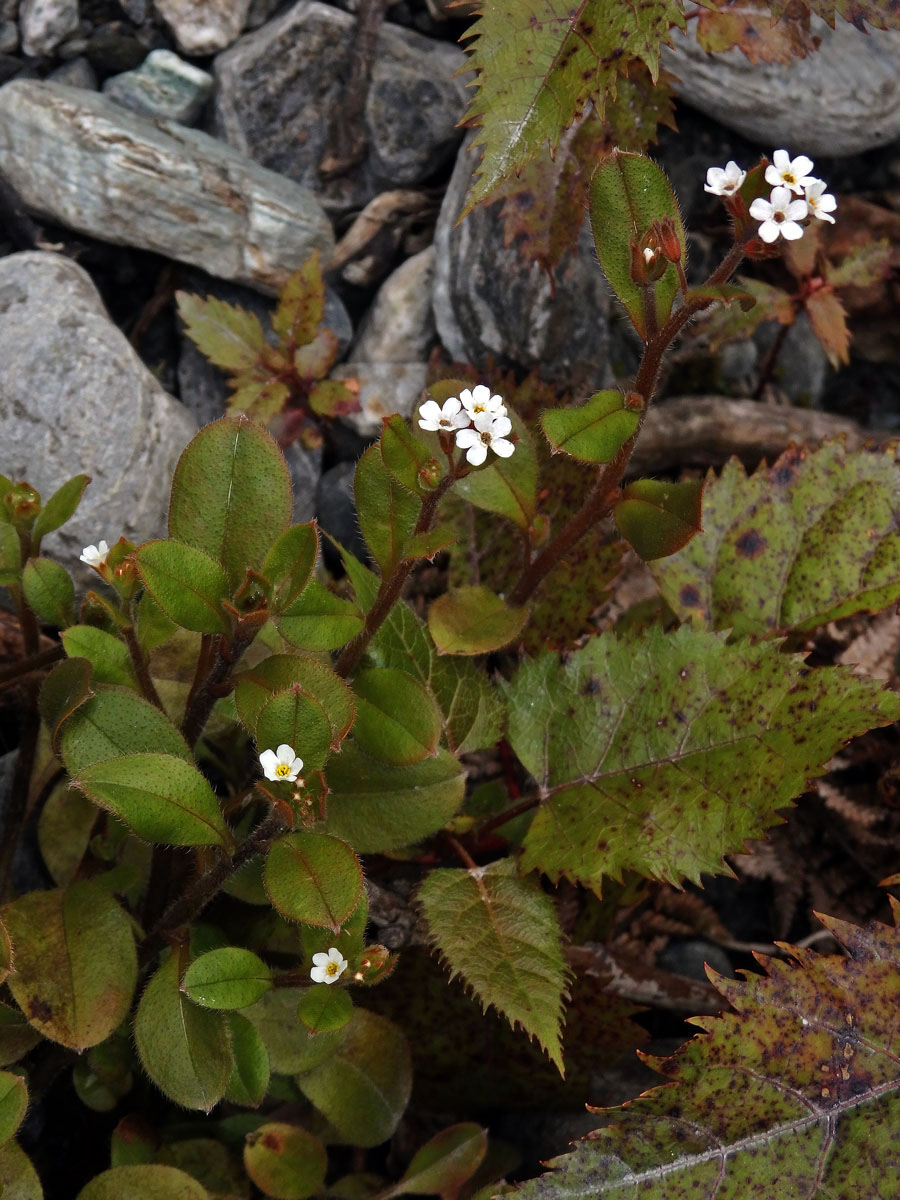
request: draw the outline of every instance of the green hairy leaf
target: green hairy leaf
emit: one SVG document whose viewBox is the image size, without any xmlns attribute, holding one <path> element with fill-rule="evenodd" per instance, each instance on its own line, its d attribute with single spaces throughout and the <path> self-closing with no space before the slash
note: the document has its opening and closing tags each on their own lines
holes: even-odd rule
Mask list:
<svg viewBox="0 0 900 1200">
<path fill-rule="evenodd" d="M 441 1131 L 416 1153 L 400 1181 L 387 1190 L 385 1198 L 404 1194 L 454 1196 L 458 1190 L 477 1170 L 485 1156 L 488 1147 L 486 1131 L 470 1121 L 449 1127 Z"/>
<path fill-rule="evenodd" d="M 332 738 L 332 727 L 324 707 L 314 698 L 305 694 L 298 688 L 291 688 L 272 695 L 259 713 L 255 735 L 260 750 L 273 749 L 284 743 L 299 749 L 306 770 L 318 769 L 323 766 L 329 752 Z"/>
<path fill-rule="evenodd" d="M 6 1143 L 14 1134 L 23 1120 L 28 1104 L 28 1091 L 26 1083 L 22 1076 L 6 1071 L 0 1071 L 0 1144 Z"/>
<path fill-rule="evenodd" d="M 363 626 L 363 619 L 356 605 L 332 593 L 314 578 L 301 594 L 273 619 L 276 627 L 287 642 L 301 649 L 313 651 L 336 649 L 344 645 L 360 632 Z"/>
<path fill-rule="evenodd" d="M 484 511 L 501 515 L 512 521 L 526 533 L 531 526 L 537 507 L 537 492 L 538 472 L 536 454 L 532 439 L 524 422 L 511 408 L 508 414 L 513 427 L 512 434 L 517 438 L 515 454 L 507 459 L 491 456 L 486 466 L 473 472 L 458 483 L 454 489 L 457 495 Z"/>
<path fill-rule="evenodd" d="M 33 544 L 38 545 L 45 535 L 59 528 L 73 516 L 78 507 L 86 487 L 90 481 L 90 477 L 84 474 L 78 474 L 62 485 L 44 504 L 35 521 L 32 531 Z"/>
<path fill-rule="evenodd" d="M 354 477 L 354 488 L 360 528 L 374 559 L 386 575 L 404 558 L 404 543 L 413 532 L 422 502 L 395 480 L 386 467 L 377 444 L 368 448 L 359 460 Z"/>
<path fill-rule="evenodd" d="M 270 655 L 249 670 L 239 673 L 236 677 L 235 702 L 240 719 L 249 733 L 256 739 L 260 716 L 266 706 L 274 696 L 288 689 L 297 689 L 321 705 L 331 724 L 331 748 L 337 750 L 349 731 L 355 716 L 354 698 L 347 684 L 325 665 L 305 655 Z"/>
<path fill-rule="evenodd" d="M 535 1037 L 562 1073 L 561 1031 L 566 972 L 557 917 L 552 902 L 535 880 L 519 877 L 514 860 L 505 859 L 476 870 L 433 870 L 419 890 L 419 899 L 426 916 L 433 941 L 451 969 L 451 976 L 459 975 L 481 1000 L 483 1008 L 494 1005 L 514 1025 L 519 1024 L 531 1037 Z"/>
<path fill-rule="evenodd" d="M 777 810 L 789 804 L 849 737 L 898 719 L 900 697 L 838 668 L 809 671 L 801 656 L 786 655 L 776 643 L 728 644 L 725 636 L 682 628 L 671 635 L 654 626 L 639 638 L 596 637 L 563 664 L 551 653 L 523 664 L 508 686 L 510 744 L 542 790 L 544 798 L 524 839 L 522 868 L 540 870 L 556 880 L 562 875 L 600 892 L 604 874 L 619 880 L 626 869 L 673 883 L 723 871 L 723 855 L 742 851 L 745 842 L 779 821 Z"/>
<path fill-rule="evenodd" d="M 274 907 L 288 919 L 337 930 L 351 916 L 359 901 L 363 885 L 361 864 L 348 844 L 338 838 L 315 832 L 298 832 L 284 836 L 273 843 L 266 859 L 264 877 L 266 891 Z"/>
<path fill-rule="evenodd" d="M 271 972 L 256 954 L 240 947 L 223 947 L 201 955 L 190 964 L 183 979 L 182 988 L 193 1002 L 205 1008 L 232 1010 L 246 1007 L 256 1002 L 271 987 Z"/>
<path fill-rule="evenodd" d="M 757 956 L 766 973 L 735 980 L 715 974 L 713 984 L 735 1011 L 729 1015 L 692 1019 L 703 1031 L 669 1058 L 648 1060 L 669 1081 L 618 1109 L 592 1110 L 615 1121 L 578 1145 L 575 1151 L 550 1161 L 553 1172 L 518 1186 L 522 1200 L 640 1196 L 649 1200 L 711 1200 L 726 1196 L 802 1196 L 814 1200 L 852 1200 L 893 1196 L 896 1183 L 896 1135 L 900 1080 L 895 1049 L 896 1010 L 900 989 L 900 939 L 897 928 L 874 923 L 861 928 L 828 917 L 819 919 L 845 949 L 846 955 L 819 956 L 811 950 L 789 947 L 790 961 Z"/>
<path fill-rule="evenodd" d="M 102 685 L 83 699 L 83 679 L 69 679 L 67 671 L 66 681 L 73 684 L 69 710 L 60 710 L 65 701 L 62 687 L 54 690 L 53 703 L 61 757 L 72 776 L 98 762 L 140 752 L 151 751 L 180 758 L 187 764 L 193 764 L 193 756 L 184 738 L 164 713 L 128 688 Z M 50 678 L 62 677 L 61 668 L 83 663 L 88 660 L 74 659 L 60 665 Z M 51 705 L 45 689 L 45 720 Z"/>
<path fill-rule="evenodd" d="M 285 609 L 302 594 L 310 580 L 318 554 L 318 534 L 315 522 L 306 524 L 294 525 L 285 530 L 272 546 L 262 564 L 262 573 L 274 587 L 270 607 L 273 614 Z"/>
<path fill-rule="evenodd" d="M 486 587 L 473 586 L 455 589 L 440 596 L 431 604 L 428 616 L 429 631 L 440 654 L 477 655 L 499 649 L 513 641 L 524 627 L 528 617 L 528 606 L 510 606 Z"/>
<path fill-rule="evenodd" d="M 677 555 L 651 565 L 663 598 L 680 618 L 757 636 L 786 630 L 809 630 L 853 613 L 880 610 L 900 599 L 900 469 L 896 447 L 850 451 L 837 439 L 814 449 L 791 447 L 770 467 L 763 465 L 750 477 L 736 459 L 728 463 L 718 479 L 710 472 L 703 490 L 703 531 Z"/>
<path fill-rule="evenodd" d="M 78 1194 L 75 1200 L 210 1200 L 210 1194 L 197 1180 L 176 1167 L 156 1163 L 112 1167 L 96 1176 Z"/>
<path fill-rule="evenodd" d="M 222 565 L 206 552 L 170 538 L 144 543 L 135 553 L 135 560 L 143 582 L 158 605 L 169 618 L 182 628 L 201 633 L 231 633 L 231 622 L 221 605 L 230 593 L 229 583 Z"/>
<path fill-rule="evenodd" d="M 22 564 L 21 553 L 21 542 L 14 526 L 0 519 L 0 586 L 7 586 L 18 581 L 21 571 Z"/>
<path fill-rule="evenodd" d="M 71 624 L 73 620 L 74 584 L 68 571 L 52 558 L 29 558 L 25 564 L 22 576 L 22 587 L 25 599 L 40 621 L 61 627 Z"/>
<path fill-rule="evenodd" d="M 0 1150 L 0 1182 L 7 1197 L 17 1200 L 43 1200 L 44 1195 L 39 1178 L 29 1158 L 15 1141 L 9 1141 Z M 117 1200 L 125 1200 L 120 1194 Z"/>
<path fill-rule="evenodd" d="M 380 761 L 398 766 L 411 765 L 435 753 L 442 729 L 441 717 L 435 702 L 425 687 L 405 671 L 391 668 L 373 668 L 361 672 L 354 680 L 358 711 L 353 733 L 362 750 Z"/>
<path fill-rule="evenodd" d="M 99 683 L 136 687 L 137 683 L 133 665 L 127 646 L 119 637 L 93 626 L 83 625 L 73 625 L 62 632 L 61 639 L 68 657 L 89 659 L 93 667 L 93 679 Z"/>
<path fill-rule="evenodd" d="M 322 1192 L 327 1165 L 327 1153 L 320 1139 L 298 1126 L 277 1122 L 271 1122 L 262 1125 L 247 1137 L 243 1154 L 245 1167 L 250 1178 L 266 1195 L 291 1200 L 301 1200 Z"/>
<path fill-rule="evenodd" d="M 484 147 L 479 177 L 470 194 L 463 216 L 488 196 L 499 183 L 523 167 L 547 142 L 554 151 L 564 131 L 592 101 L 602 116 L 607 95 L 615 96 L 619 76 L 627 73 L 629 63 L 637 59 L 646 64 L 655 80 L 659 71 L 659 47 L 668 40 L 671 25 L 684 29 L 683 8 L 674 0 L 648 0 L 640 5 L 614 5 L 605 0 L 590 0 L 574 8 L 549 0 L 523 0 L 485 5 L 472 31 L 473 46 L 468 65 L 478 71 L 478 87 L 464 118 L 469 125 L 481 126 L 472 148 Z"/>
<path fill-rule="evenodd" d="M 270 1079 L 270 1063 L 264 1042 L 253 1024 L 241 1014 L 232 1012 L 227 1015 L 234 1063 L 225 1095 L 228 1100 L 243 1107 L 256 1108 L 261 1104 L 268 1090 Z"/>
<path fill-rule="evenodd" d="M 614 517 L 618 530 L 643 560 L 650 561 L 669 556 L 686 545 L 700 531 L 703 485 L 698 482 L 671 483 L 652 480 L 638 480 L 627 485 L 614 509 Z"/>
<path fill-rule="evenodd" d="M 627 406 L 623 394 L 615 389 L 595 393 L 584 405 L 576 408 L 560 408 L 548 410 L 542 414 L 541 422 L 545 435 L 556 450 L 564 451 L 580 461 L 600 464 L 610 462 L 638 428 L 639 411 Z"/>
<path fill-rule="evenodd" d="M 306 990 L 300 1000 L 297 1011 L 298 1017 L 311 1032 L 315 1033 L 336 1031 L 346 1026 L 352 1017 L 354 1009 L 350 991 L 343 988 L 336 988 L 327 984 L 320 984 Z"/>
</svg>

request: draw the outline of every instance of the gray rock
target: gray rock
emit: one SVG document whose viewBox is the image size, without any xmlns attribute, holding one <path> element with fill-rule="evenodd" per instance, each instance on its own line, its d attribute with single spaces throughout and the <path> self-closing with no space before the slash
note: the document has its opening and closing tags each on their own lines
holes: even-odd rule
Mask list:
<svg viewBox="0 0 900 1200">
<path fill-rule="evenodd" d="M 657 966 L 671 972 L 676 975 L 697 980 L 704 983 L 708 981 L 705 968 L 707 964 L 720 973 L 730 978 L 734 978 L 734 968 L 729 957 L 720 946 L 702 939 L 672 940 L 657 956 Z"/>
<path fill-rule="evenodd" d="M 0 54 L 13 54 L 17 51 L 19 44 L 19 38 L 18 27 L 15 21 L 11 20 L 4 20 L 0 22 Z"/>
<path fill-rule="evenodd" d="M 455 126 L 464 111 L 466 98 L 463 80 L 452 76 L 466 61 L 461 50 L 387 23 L 379 32 L 365 114 L 368 149 L 364 160 L 342 177 L 323 182 L 318 167 L 329 146 L 330 122 L 343 97 L 341 81 L 348 73 L 355 18 L 317 0 L 301 1 L 217 57 L 213 70 L 218 83 L 213 130 L 229 143 L 266 166 L 316 190 L 328 208 L 336 211 L 362 207 L 379 191 L 416 184 L 432 174 L 453 151 L 460 138 Z"/>
<path fill-rule="evenodd" d="M 180 49 L 188 55 L 203 56 L 218 53 L 233 43 L 245 26 L 251 0 L 155 0 L 156 11 L 169 27 Z"/>
<path fill-rule="evenodd" d="M 109 318 L 89 275 L 71 260 L 45 252 L 24 252 L 0 259 L 0 360 L 4 365 L 0 394 L 0 471 L 14 479 L 27 479 L 46 498 L 69 477 L 83 470 L 93 479 L 74 518 L 45 541 L 46 548 L 84 579 L 90 573 L 77 562 L 83 547 L 105 538 L 111 545 L 121 534 L 137 542 L 164 534 L 170 481 L 179 454 L 196 430 L 196 422 L 180 404 L 165 393 Z"/>
<path fill-rule="evenodd" d="M 535 262 L 524 258 L 514 246 L 505 247 L 498 205 L 477 208 L 457 226 L 477 159 L 462 147 L 438 219 L 435 235 L 434 313 L 439 336 L 453 359 L 480 364 L 489 356 L 504 365 L 540 368 L 542 378 L 576 390 L 595 390 L 609 382 L 608 351 L 609 290 L 597 262 L 587 221 L 582 229 L 577 253 L 566 257 L 556 271 L 556 296 L 544 270 Z"/>
<path fill-rule="evenodd" d="M 758 143 L 771 155 L 772 149 L 785 147 L 793 154 L 846 156 L 889 143 L 900 136 L 900 32 L 871 30 L 866 34 L 840 19 L 832 31 L 822 20 L 812 18 L 812 30 L 820 40 L 819 50 L 787 65 L 751 63 L 738 48 L 711 56 L 697 46 L 694 21 L 685 36 L 673 31 L 674 48 L 663 48 L 663 65 L 679 77 L 678 94 L 690 104 Z"/>
<path fill-rule="evenodd" d="M 119 6 L 125 14 L 134 24 L 139 25 L 143 24 L 147 20 L 150 10 L 150 0 L 119 0 Z"/>
<path fill-rule="evenodd" d="M 15 80 L 0 89 L 0 169 L 29 209 L 57 223 L 112 243 L 146 249 L 198 266 L 215 276 L 248 284 L 261 291 L 274 292 L 317 248 L 327 263 L 335 240 L 330 224 L 313 193 L 254 164 L 239 153 L 204 134 L 171 122 L 154 121 L 128 112 L 107 97 L 53 83 Z"/>
<path fill-rule="evenodd" d="M 65 62 L 53 71 L 48 78 L 54 82 L 70 87 L 81 88 L 93 91 L 97 90 L 99 83 L 97 75 L 87 58 L 80 55 Z"/>
<path fill-rule="evenodd" d="M 403 262 L 383 284 L 360 325 L 350 356 L 357 362 L 384 362 L 405 363 L 425 360 L 436 335 L 431 304 L 434 270 L 434 249 L 432 245 Z"/>
<path fill-rule="evenodd" d="M 137 37 L 133 27 L 126 21 L 113 21 L 97 27 L 93 32 L 84 51 L 91 63 L 101 76 L 105 77 L 131 71 L 137 69 L 146 57 L 149 48 Z"/>
<path fill-rule="evenodd" d="M 292 523 L 308 523 L 315 515 L 317 489 L 322 473 L 322 449 L 305 450 L 297 443 L 293 443 L 283 450 L 290 471 L 293 495 Z"/>
<path fill-rule="evenodd" d="M 321 528 L 333 537 L 363 562 L 370 561 L 368 549 L 359 529 L 353 485 L 356 462 L 340 462 L 323 473 L 317 490 L 316 507 L 316 517 Z M 333 559 L 330 543 L 322 538 L 323 553 L 327 562 Z"/>
<path fill-rule="evenodd" d="M 19 0 L 0 0 L 0 20 L 16 20 L 19 9 Z"/>
<path fill-rule="evenodd" d="M 384 418 L 396 413 L 409 417 L 424 388 L 427 375 L 427 365 L 423 362 L 402 363 L 388 362 L 350 362 L 341 364 L 332 371 L 331 377 L 337 379 L 356 379 L 359 384 L 360 410 L 340 419 L 363 438 L 374 438 L 380 435 Z"/>
<path fill-rule="evenodd" d="M 823 347 L 813 332 L 805 313 L 801 313 L 788 331 L 778 356 L 773 381 L 785 394 L 792 404 L 807 408 L 819 408 L 832 370 Z M 753 340 L 760 349 L 760 365 L 765 364 L 770 349 L 782 327 L 774 322 L 767 322 L 758 329 Z"/>
<path fill-rule="evenodd" d="M 19 16 L 19 23 L 23 52 L 30 57 L 51 54 L 59 44 L 75 30 L 79 21 L 78 0 L 22 0 Z"/>
<path fill-rule="evenodd" d="M 158 49 L 151 52 L 137 69 L 108 78 L 103 85 L 103 92 L 128 109 L 150 117 L 172 120 L 187 125 L 193 124 L 200 115 L 213 87 L 212 76 L 166 49 Z"/>
<path fill-rule="evenodd" d="M 269 20 L 281 4 L 283 0 L 251 0 L 246 22 L 244 27 L 249 30 L 255 30 Z"/>
</svg>

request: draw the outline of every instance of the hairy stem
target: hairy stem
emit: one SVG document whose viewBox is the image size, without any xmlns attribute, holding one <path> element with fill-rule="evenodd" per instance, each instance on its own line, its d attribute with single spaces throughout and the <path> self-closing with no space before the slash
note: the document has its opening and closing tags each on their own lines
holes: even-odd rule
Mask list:
<svg viewBox="0 0 900 1200">
<path fill-rule="evenodd" d="M 129 625 L 124 628 L 123 633 L 142 694 L 150 702 L 162 711 L 165 711 L 149 671 L 146 658 L 138 642 L 133 625 Z"/>
<path fill-rule="evenodd" d="M 57 644 L 0 670 L 0 691 L 14 684 L 20 679 L 34 672 L 44 669 L 64 657 L 64 650 L 61 644 Z"/>
<path fill-rule="evenodd" d="M 252 637 L 235 637 L 229 644 L 219 635 L 204 635 L 194 681 L 186 705 L 181 731 L 190 746 L 195 745 L 203 730 L 216 701 L 230 690 L 231 679 L 235 666 L 252 641 Z"/>
</svg>

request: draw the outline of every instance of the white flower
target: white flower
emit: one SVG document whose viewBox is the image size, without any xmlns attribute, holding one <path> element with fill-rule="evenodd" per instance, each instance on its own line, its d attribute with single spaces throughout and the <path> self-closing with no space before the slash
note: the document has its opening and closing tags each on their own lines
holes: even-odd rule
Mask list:
<svg viewBox="0 0 900 1200">
<path fill-rule="evenodd" d="M 321 983 L 330 984 L 335 982 L 348 966 L 348 962 L 336 947 L 332 947 L 326 952 L 319 952 L 312 956 L 313 966 L 310 971 L 310 977 L 314 983 Z"/>
<path fill-rule="evenodd" d="M 80 560 L 88 565 L 98 569 L 106 564 L 109 552 L 109 546 L 105 540 L 101 540 L 97 546 L 91 545 L 84 548 L 80 556 Z"/>
<path fill-rule="evenodd" d="M 816 179 L 808 181 L 805 187 L 805 197 L 810 213 L 817 218 L 835 224 L 835 218 L 829 214 L 836 209 L 836 201 L 834 196 L 825 192 L 827 184 L 821 180 Z"/>
<path fill-rule="evenodd" d="M 499 394 L 492 395 L 490 390 L 487 386 L 480 384 L 471 390 L 467 389 L 462 390 L 459 398 L 471 418 L 484 414 L 489 414 L 495 416 L 506 416 L 507 411 Z"/>
<path fill-rule="evenodd" d="M 797 223 L 808 214 L 807 200 L 793 199 L 791 191 L 786 187 L 774 187 L 769 202 L 760 197 L 754 200 L 749 209 L 750 216 L 761 223 L 758 233 L 764 242 L 773 243 L 781 236 L 788 240 L 797 240 L 803 235 L 803 227 Z"/>
<path fill-rule="evenodd" d="M 433 400 L 428 400 L 419 407 L 420 418 L 418 424 L 423 429 L 436 432 L 443 430 L 452 431 L 467 426 L 470 418 L 468 413 L 463 407 L 459 398 L 450 396 L 441 407 Z"/>
<path fill-rule="evenodd" d="M 512 428 L 511 422 L 507 416 L 483 412 L 473 417 L 475 427 L 458 431 L 456 437 L 456 443 L 459 448 L 467 450 L 466 459 L 473 466 L 481 465 L 486 460 L 488 447 L 502 457 L 507 458 L 514 452 L 515 445 L 506 439 Z"/>
<path fill-rule="evenodd" d="M 264 772 L 265 778 L 272 781 L 283 780 L 294 783 L 303 767 L 303 760 L 295 755 L 294 749 L 286 743 L 278 746 L 277 751 L 267 749 L 260 754 L 259 760 Z"/>
<path fill-rule="evenodd" d="M 787 188 L 796 194 L 801 195 L 807 183 L 812 182 L 811 172 L 814 164 L 812 160 L 802 155 L 793 160 L 785 149 L 775 150 L 773 157 L 774 162 L 766 168 L 765 175 L 766 182 L 776 187 L 781 186 Z"/>
<path fill-rule="evenodd" d="M 720 196 L 732 195 L 740 188 L 746 178 L 746 174 L 734 160 L 729 160 L 725 168 L 712 167 L 707 170 L 707 182 L 704 186 L 704 191 Z"/>
</svg>

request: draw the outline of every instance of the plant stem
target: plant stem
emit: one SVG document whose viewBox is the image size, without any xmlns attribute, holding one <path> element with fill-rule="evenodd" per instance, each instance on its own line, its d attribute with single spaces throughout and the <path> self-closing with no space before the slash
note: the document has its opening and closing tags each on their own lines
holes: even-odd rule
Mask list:
<svg viewBox="0 0 900 1200">
<path fill-rule="evenodd" d="M 0 670 L 0 690 L 7 688 L 23 677 L 49 666 L 64 657 L 64 648 L 58 644 Z"/>
<path fill-rule="evenodd" d="M 40 716 L 38 708 L 39 681 L 30 679 L 23 686 L 23 708 L 19 744 L 9 798 L 3 817 L 2 839 L 0 839 L 0 896 L 6 900 L 12 893 L 12 866 L 21 835 L 27 810 L 29 786 L 35 758 L 40 727 Z M 38 656 L 40 642 L 40 634 L 37 619 L 18 588 L 11 589 L 17 608 L 24 651 L 29 660 Z M 23 544 L 23 557 L 28 547 Z"/>
<path fill-rule="evenodd" d="M 541 801 L 541 797 L 537 795 L 532 795 L 487 819 L 484 823 L 477 827 L 477 832 L 479 839 L 492 832 L 514 818 L 538 806 Z"/>
<path fill-rule="evenodd" d="M 151 703 L 164 712 L 164 708 L 149 672 L 147 661 L 139 644 L 133 626 L 128 624 L 123 630 L 124 637 L 128 648 L 142 694 Z"/>
<path fill-rule="evenodd" d="M 466 849 L 457 838 L 446 832 L 445 837 L 447 841 L 452 847 L 454 851 L 469 871 L 478 871 L 478 865 Z"/>
<path fill-rule="evenodd" d="M 200 736 L 216 701 L 228 692 L 234 667 L 252 642 L 252 637 L 235 637 L 229 645 L 221 635 L 205 635 L 193 684 L 186 705 L 181 731 L 189 745 L 193 747 Z"/>
</svg>

